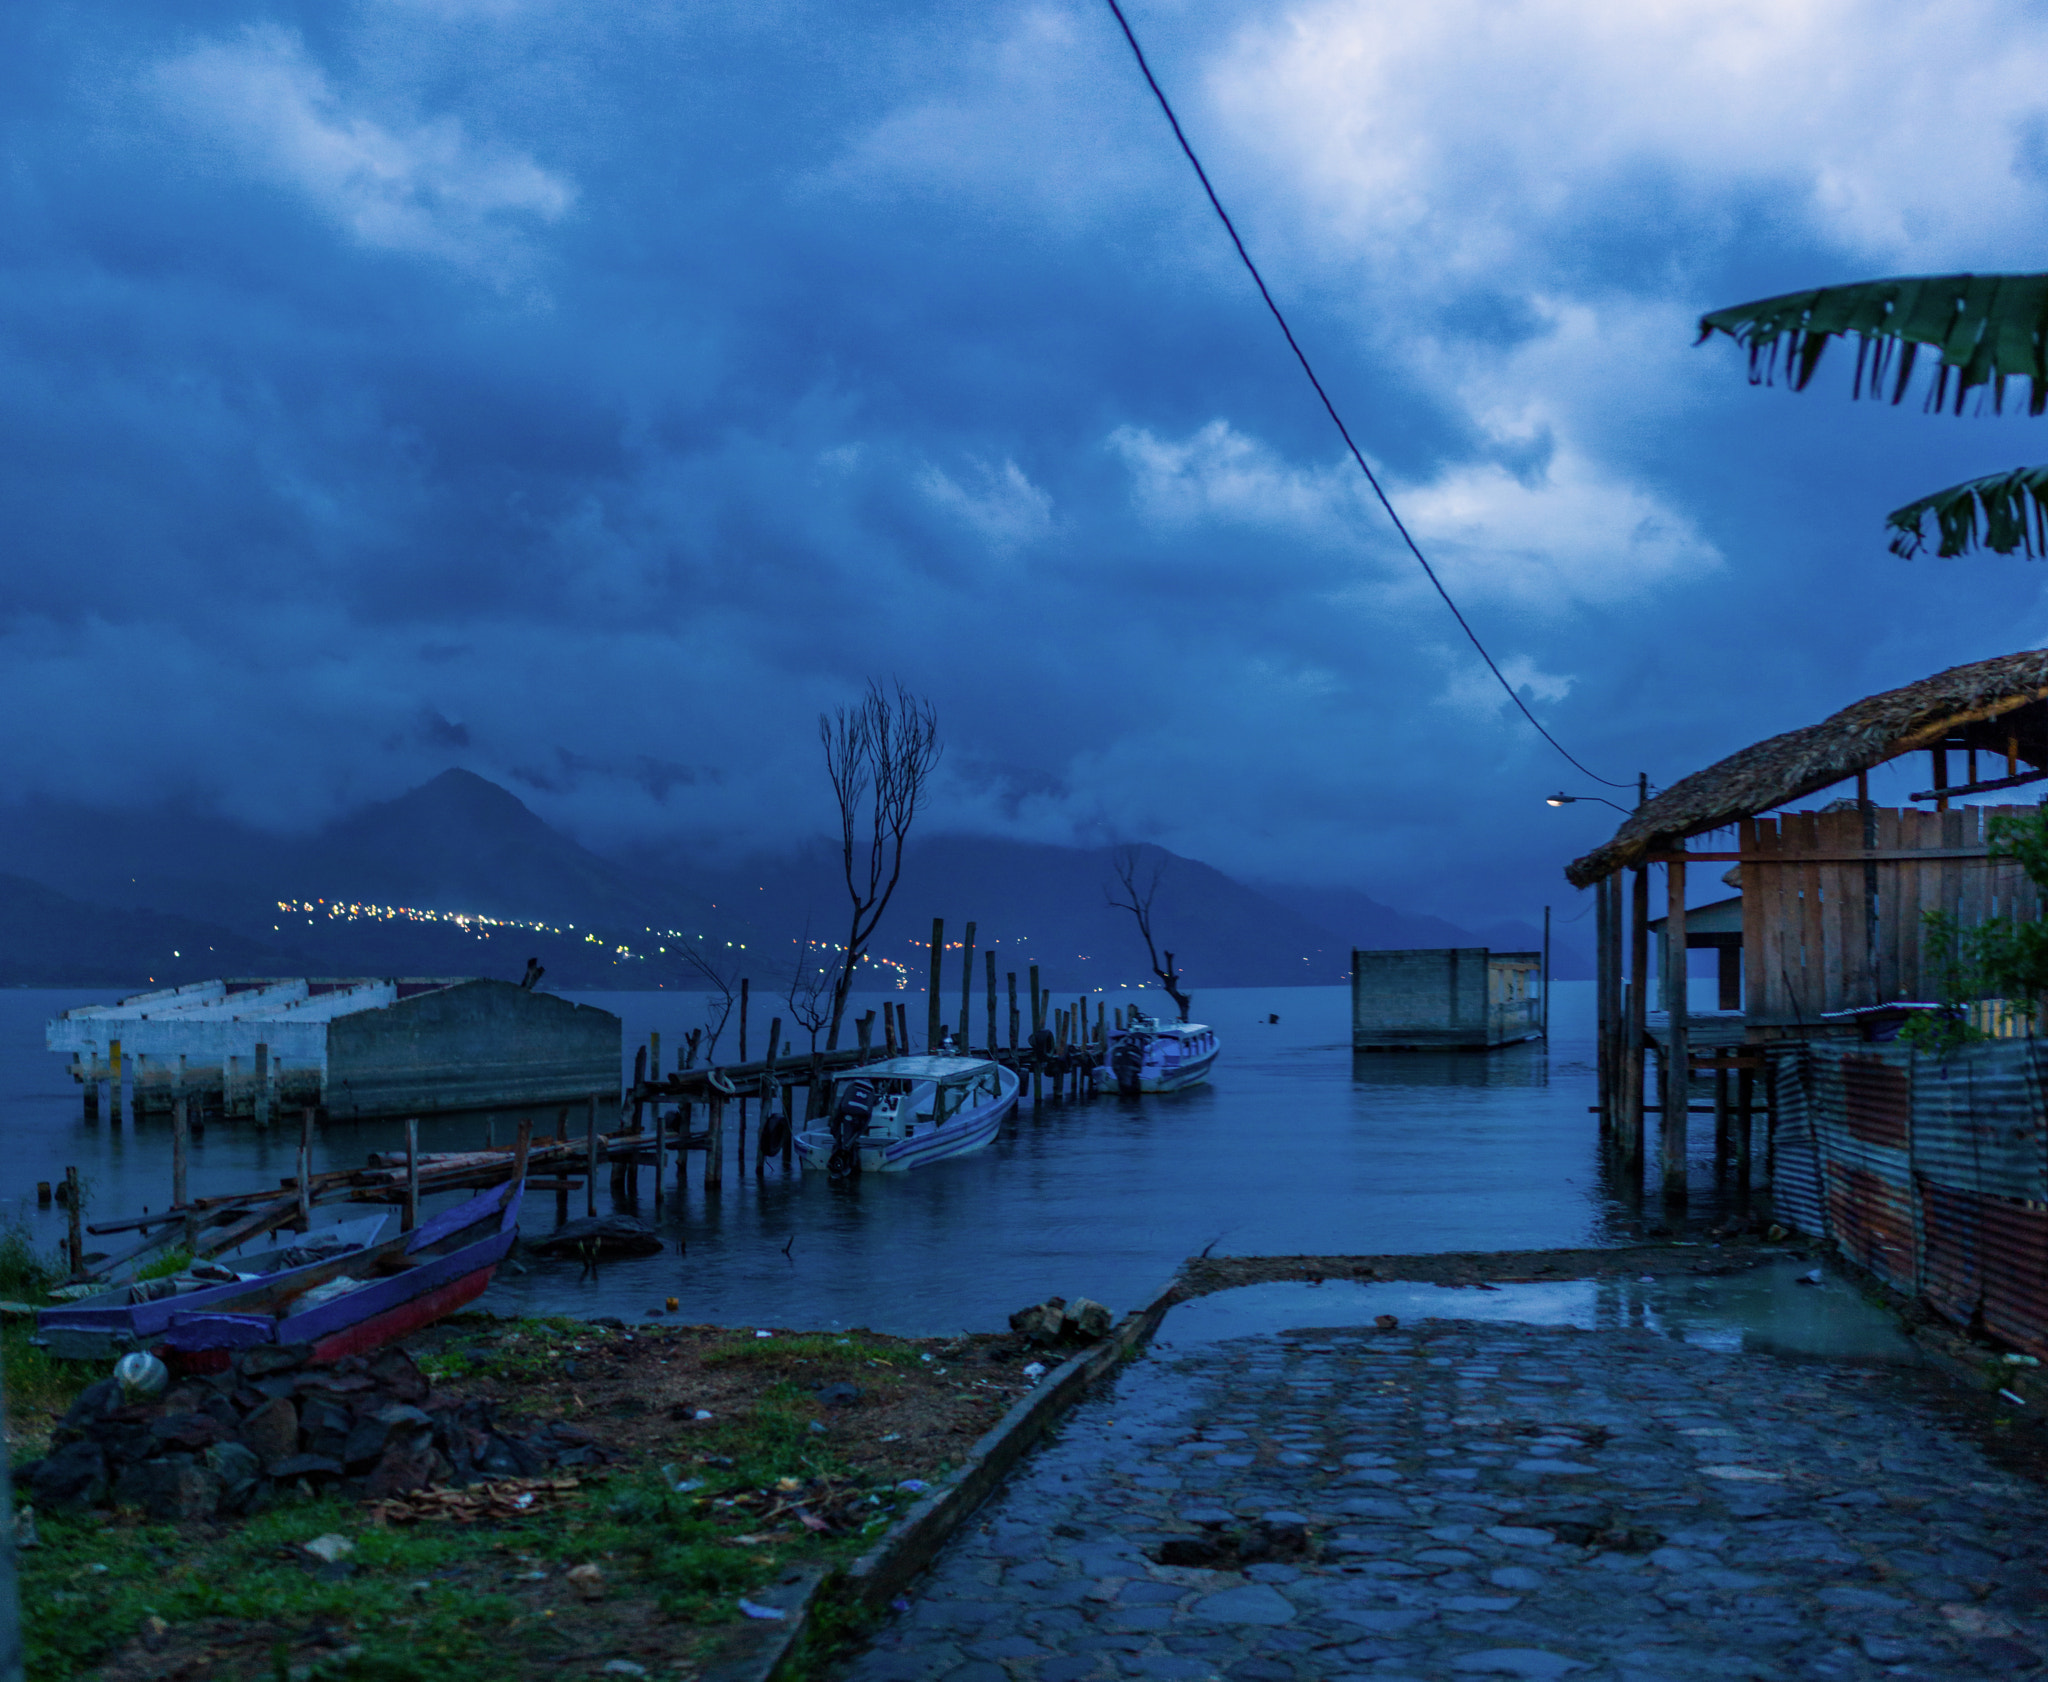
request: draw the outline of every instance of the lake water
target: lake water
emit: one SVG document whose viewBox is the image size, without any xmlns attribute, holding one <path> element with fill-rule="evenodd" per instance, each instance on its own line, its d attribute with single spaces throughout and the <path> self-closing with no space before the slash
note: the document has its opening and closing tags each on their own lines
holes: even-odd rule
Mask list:
<svg viewBox="0 0 2048 1682">
<path fill-rule="evenodd" d="M 1177 1095 L 1022 1108 L 994 1146 L 975 1156 L 837 1187 L 823 1178 L 727 1173 L 722 1194 L 707 1199 L 697 1155 L 686 1195 L 666 1199 L 659 1223 L 682 1252 L 605 1266 L 596 1276 L 530 1256 L 495 1282 L 483 1305 L 498 1310 L 620 1315 L 632 1321 L 674 1295 L 683 1320 L 936 1334 L 1002 1326 L 1009 1311 L 1052 1294 L 1095 1297 L 1120 1312 L 1153 1293 L 1188 1254 L 1421 1252 L 1598 1244 L 1628 1237 L 1631 1219 L 1603 1178 L 1593 1115 L 1592 983 L 1555 984 L 1551 1042 L 1486 1053 L 1352 1056 L 1345 987 L 1208 991 L 1196 999 L 1196 1016 L 1217 1028 L 1224 1049 L 1211 1084 Z M 44 1022 L 58 1010 L 109 994 L 23 990 L 0 993 L 0 1219 L 25 1223 L 38 1245 L 55 1246 L 63 1231 L 63 1211 L 36 1207 L 34 1185 L 76 1164 L 88 1188 L 88 1218 L 112 1218 L 169 1202 L 168 1121 L 87 1123 L 62 1059 L 43 1050 Z M 194 1195 L 273 1184 L 295 1172 L 296 1127 L 260 1134 L 244 1122 L 210 1127 L 192 1149 Z M 671 1049 L 702 1017 L 697 1000 L 660 992 L 576 995 L 622 1016 L 628 1051 L 656 1029 Z M 316 1145 L 316 1168 L 361 1164 L 368 1152 L 402 1143 L 402 1123 L 333 1123 Z M 423 1121 L 424 1149 L 468 1148 L 482 1142 L 474 1117 Z M 553 1225 L 553 1197 L 529 1198 L 524 1224 L 536 1237 Z M 1695 1213 L 1709 1206 L 1708 1164 L 1695 1162 Z M 921 1033 L 922 994 L 898 996 Z M 1711 1144 L 1711 1128 L 1694 1121 L 1696 1154 Z M 637 1214 L 653 1217 L 646 1172 Z"/>
</svg>

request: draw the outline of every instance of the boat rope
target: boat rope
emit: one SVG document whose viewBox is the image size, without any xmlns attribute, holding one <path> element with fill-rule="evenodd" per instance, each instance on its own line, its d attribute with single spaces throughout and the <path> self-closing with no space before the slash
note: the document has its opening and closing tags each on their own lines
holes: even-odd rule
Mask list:
<svg viewBox="0 0 2048 1682">
<path fill-rule="evenodd" d="M 1609 787 L 1635 787 L 1634 782 L 1608 779 L 1586 766 L 1539 720 L 1503 672 L 1464 615 L 1402 519 L 1351 434 L 1248 251 L 1186 135 L 1171 104 L 1155 76 L 1118 0 L 1106 0 L 1146 81 L 1168 121 L 1178 143 L 1266 305 L 1347 448 L 1400 537 L 1479 656 L 1523 717 L 1551 747 L 1582 774 Z"/>
</svg>

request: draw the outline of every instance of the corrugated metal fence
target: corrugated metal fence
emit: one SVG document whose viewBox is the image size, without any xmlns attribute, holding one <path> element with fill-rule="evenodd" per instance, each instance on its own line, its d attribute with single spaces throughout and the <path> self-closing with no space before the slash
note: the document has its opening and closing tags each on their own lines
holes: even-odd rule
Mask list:
<svg viewBox="0 0 2048 1682">
<path fill-rule="evenodd" d="M 2031 1039 L 1972 1045 L 1940 1058 L 1893 1045 L 1811 1042 L 1779 1052 L 1772 1058 L 1777 1119 L 1772 1170 L 1775 1213 L 1785 1225 L 1834 1238 L 1846 1255 L 1901 1292 L 1920 1296 L 1961 1325 L 1980 1320 L 1986 1332 L 2048 1359 L 2048 1125 L 2042 1101 L 2048 1078 L 2048 1044 Z"/>
</svg>

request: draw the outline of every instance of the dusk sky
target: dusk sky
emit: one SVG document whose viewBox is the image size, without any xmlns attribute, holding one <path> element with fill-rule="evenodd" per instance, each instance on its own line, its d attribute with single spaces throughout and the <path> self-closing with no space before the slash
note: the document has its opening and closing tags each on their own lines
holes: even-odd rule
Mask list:
<svg viewBox="0 0 2048 1682">
<path fill-rule="evenodd" d="M 0 13 L 5 267 L 0 302 L 0 494 L 6 550 L 0 775 L 9 793 L 131 804 L 186 796 L 273 827 L 300 826 L 466 765 L 600 849 L 673 836 L 722 854 L 797 842 L 830 824 L 816 715 L 892 673 L 936 702 L 949 748 L 929 827 L 1076 843 L 1149 839 L 1241 876 L 1341 885 L 1453 918 L 1579 910 L 1559 871 L 1618 821 L 1604 806 L 1544 807 L 1553 789 L 1602 794 L 1516 717 L 1388 527 L 1258 301 L 1100 0 L 1022 5 L 333 0 L 317 5 L 20 0 Z M 1692 344 L 1702 310 L 1831 280 L 2048 265 L 2048 14 L 1976 0 L 1452 0 L 1294 4 L 1136 0 L 1129 14 L 1239 227 L 1369 457 L 1500 664 L 1567 747 L 1607 778 L 1667 783 L 1749 742 L 1946 666 L 2048 641 L 2047 574 L 2019 559 L 1902 562 L 1885 552 L 1885 512 L 1966 476 L 2048 458 L 2048 424 L 1851 403 L 1843 353 L 1805 396 L 1749 386 L 1735 346 Z"/>
</svg>

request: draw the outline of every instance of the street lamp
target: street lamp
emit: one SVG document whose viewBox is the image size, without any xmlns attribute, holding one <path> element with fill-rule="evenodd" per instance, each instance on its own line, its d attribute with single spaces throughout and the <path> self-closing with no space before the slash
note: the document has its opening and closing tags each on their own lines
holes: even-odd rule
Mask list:
<svg viewBox="0 0 2048 1682">
<path fill-rule="evenodd" d="M 1546 798 L 1546 804 L 1552 807 L 1560 807 L 1586 800 L 1591 800 L 1608 805 L 1613 809 L 1626 815 L 1631 815 L 1628 809 L 1621 807 L 1616 803 L 1599 796 L 1574 796 L 1561 791 Z"/>
</svg>

